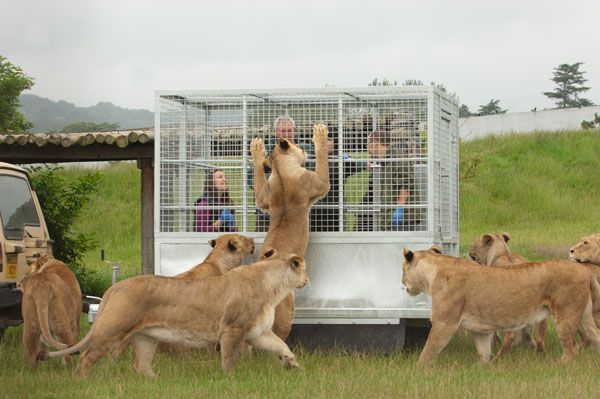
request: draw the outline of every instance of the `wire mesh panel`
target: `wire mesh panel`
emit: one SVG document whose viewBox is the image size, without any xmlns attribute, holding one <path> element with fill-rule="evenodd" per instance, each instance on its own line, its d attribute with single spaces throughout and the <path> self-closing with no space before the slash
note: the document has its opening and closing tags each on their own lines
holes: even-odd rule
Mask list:
<svg viewBox="0 0 600 399">
<path fill-rule="evenodd" d="M 160 91 L 156 93 L 157 125 L 155 219 L 156 267 L 160 274 L 171 275 L 197 264 L 210 250 L 206 240 L 222 232 L 236 231 L 255 238 L 259 246 L 269 226 L 269 215 L 261 212 L 255 205 L 253 189 L 254 171 L 249 149 L 253 137 L 263 138 L 267 157 L 282 136 L 298 145 L 308 154 L 305 167 L 312 170 L 316 167 L 313 126 L 321 122 L 328 127 L 328 158 L 330 189 L 326 196 L 314 204 L 311 210 L 309 244 L 306 255 L 311 284 L 296 295 L 296 319 L 310 323 L 325 317 L 338 322 L 398 322 L 400 317 L 428 317 L 430 299 L 419 296 L 414 299 L 401 290 L 401 262 L 403 246 L 415 250 L 426 249 L 434 244 L 441 245 L 444 253 L 458 256 L 458 103 L 436 88 L 421 86 L 390 87 L 216 91 Z"/>
<path fill-rule="evenodd" d="M 310 218 L 310 229 L 314 232 L 353 232 L 420 231 L 427 230 L 428 220 L 428 117 L 428 93 L 383 91 L 372 90 L 361 93 L 326 91 L 271 93 L 226 93 L 192 92 L 179 95 L 169 94 L 159 96 L 160 127 L 158 132 L 160 165 L 159 232 L 212 232 L 216 231 L 265 232 L 268 227 L 268 217 L 255 207 L 253 196 L 253 172 L 248 143 L 255 137 L 262 137 L 268 154 L 281 136 L 293 141 L 305 150 L 308 155 L 305 167 L 315 169 L 315 150 L 312 141 L 313 124 L 322 123 L 329 128 L 328 151 L 331 189 L 327 195 L 313 206 Z"/>
</svg>

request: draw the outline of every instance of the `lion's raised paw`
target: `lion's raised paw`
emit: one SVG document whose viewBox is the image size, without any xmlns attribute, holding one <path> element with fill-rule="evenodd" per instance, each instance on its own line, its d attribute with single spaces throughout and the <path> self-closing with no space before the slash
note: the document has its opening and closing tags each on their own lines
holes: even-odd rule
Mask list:
<svg viewBox="0 0 600 399">
<path fill-rule="evenodd" d="M 257 137 L 252 140 L 250 147 L 250 151 L 253 158 L 260 158 L 264 159 L 266 155 L 266 153 L 263 141 L 259 138 Z"/>
<path fill-rule="evenodd" d="M 326 145 L 327 135 L 328 137 L 328 131 L 327 127 L 323 124 L 316 124 L 313 128 L 313 143 L 321 145 Z"/>
</svg>

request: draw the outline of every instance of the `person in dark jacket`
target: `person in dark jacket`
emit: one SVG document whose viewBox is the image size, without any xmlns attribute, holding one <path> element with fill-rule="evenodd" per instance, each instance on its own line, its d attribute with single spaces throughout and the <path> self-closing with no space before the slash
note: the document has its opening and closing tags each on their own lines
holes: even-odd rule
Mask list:
<svg viewBox="0 0 600 399">
<path fill-rule="evenodd" d="M 204 196 L 198 199 L 195 204 L 196 205 L 195 230 L 198 232 L 237 232 L 234 204 L 230 196 L 228 184 L 228 180 L 223 170 L 219 169 L 215 169 L 206 173 L 204 188 Z"/>
</svg>

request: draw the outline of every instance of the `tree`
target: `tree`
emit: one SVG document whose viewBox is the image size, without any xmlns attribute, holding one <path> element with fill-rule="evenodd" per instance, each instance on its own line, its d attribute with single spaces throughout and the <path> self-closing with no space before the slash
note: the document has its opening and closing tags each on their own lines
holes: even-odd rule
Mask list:
<svg viewBox="0 0 600 399">
<path fill-rule="evenodd" d="M 485 105 L 480 105 L 480 107 L 478 111 L 477 112 L 478 115 L 485 115 L 500 114 L 505 113 L 508 111 L 506 110 L 502 110 L 500 106 L 499 105 L 499 101 L 501 100 L 497 100 L 491 99 L 489 103 Z"/>
<path fill-rule="evenodd" d="M 381 81 L 379 81 L 376 77 L 373 81 L 368 84 L 368 86 L 397 86 L 399 82 L 395 81 L 392 82 L 385 78 Z"/>
<path fill-rule="evenodd" d="M 12 64 L 4 57 L 0 55 L 0 132 L 9 133 L 26 131 L 33 127 L 33 123 L 26 121 L 24 115 L 16 110 L 20 105 L 18 98 L 22 91 L 30 89 L 33 85 L 33 78 L 28 76 L 18 67 Z"/>
<path fill-rule="evenodd" d="M 107 122 L 98 123 L 90 122 L 73 122 L 66 125 L 60 132 L 66 133 L 71 132 L 81 132 L 102 131 L 106 131 L 117 130 L 119 127 L 119 123 L 113 123 L 111 124 Z"/>
<path fill-rule="evenodd" d="M 74 182 L 69 182 L 58 172 L 64 168 L 53 165 L 48 167 L 34 166 L 28 167 L 44 216 L 50 236 L 55 242 L 53 246 L 53 255 L 68 265 L 77 276 L 83 292 L 87 292 L 88 288 L 85 282 L 87 271 L 82 263 L 83 254 L 88 251 L 97 247 L 98 243 L 94 237 L 94 233 L 78 233 L 73 231 L 74 221 L 81 212 L 83 208 L 90 200 L 90 196 L 98 187 L 103 178 L 103 173 L 98 171 L 78 178 Z"/>
<path fill-rule="evenodd" d="M 554 68 L 554 76 L 551 80 L 556 83 L 557 86 L 554 92 L 544 92 L 543 94 L 551 99 L 554 99 L 555 103 L 559 108 L 580 107 L 594 105 L 590 100 L 583 98 L 579 98 L 580 94 L 591 88 L 582 85 L 588 80 L 583 77 L 584 71 L 580 71 L 579 68 L 584 62 L 578 62 L 573 64 L 561 64 L 556 68 Z"/>
<path fill-rule="evenodd" d="M 466 104 L 461 104 L 459 108 L 459 117 L 468 117 L 473 115 Z"/>
</svg>

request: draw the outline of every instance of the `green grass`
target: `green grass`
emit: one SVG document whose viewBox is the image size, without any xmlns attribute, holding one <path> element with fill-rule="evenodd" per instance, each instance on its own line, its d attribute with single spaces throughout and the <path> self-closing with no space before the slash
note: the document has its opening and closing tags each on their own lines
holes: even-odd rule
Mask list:
<svg viewBox="0 0 600 399">
<path fill-rule="evenodd" d="M 364 354 L 341 351 L 312 351 L 295 347 L 295 353 L 301 366 L 299 370 L 285 370 L 274 355 L 261 352 L 239 358 L 235 375 L 226 375 L 221 372 L 219 355 L 201 350 L 178 356 L 162 353 L 156 355 L 153 365 L 157 378 L 147 378 L 136 375 L 132 369 L 133 356 L 129 349 L 117 362 L 104 358 L 93 367 L 87 379 L 82 381 L 73 377 L 74 367 L 62 368 L 59 358 L 40 363 L 36 370 L 29 369 L 20 340 L 22 327 L 9 329 L 0 345 L 0 397 L 81 398 L 118 398 L 225 397 L 229 398 L 330 397 L 374 398 L 393 397 L 454 397 L 475 398 L 486 397 L 509 398 L 528 396 L 563 398 L 597 396 L 598 354 L 590 348 L 583 349 L 577 357 L 566 365 L 560 362 L 561 351 L 553 328 L 547 338 L 547 353 L 537 355 L 533 349 L 515 348 L 504 358 L 489 365 L 480 365 L 472 339 L 455 336 L 431 367 L 421 368 L 416 365 L 419 349 L 401 351 L 388 355 L 374 353 Z M 82 320 L 82 324 L 87 330 L 87 322 Z"/>
<path fill-rule="evenodd" d="M 600 183 L 600 131 L 587 131 L 548 133 L 541 132 L 528 135 L 515 134 L 501 137 L 490 137 L 462 144 L 460 148 L 462 161 L 482 153 L 482 161 L 477 168 L 474 177 L 460 180 L 460 232 L 461 254 L 466 255 L 469 246 L 479 235 L 490 232 L 509 232 L 512 239 L 509 244 L 512 250 L 532 259 L 555 257 L 567 257 L 569 247 L 577 242 L 582 236 L 599 232 L 598 222 L 600 218 Z"/>
<path fill-rule="evenodd" d="M 200 350 L 181 357 L 158 353 L 153 363 L 157 379 L 140 378 L 131 370 L 132 354 L 128 351 L 116 364 L 106 358 L 94 366 L 88 379 L 83 381 L 73 378 L 73 369 L 63 369 L 58 359 L 43 363 L 35 371 L 28 368 L 21 341 L 22 327 L 10 328 L 0 346 L 0 397 L 88 397 L 92 398 L 241 397 L 359 397 L 364 398 L 399 397 L 450 397 L 473 398 L 556 397 L 597 397 L 600 357 L 590 348 L 583 349 L 577 358 L 567 364 L 560 363 L 561 348 L 552 325 L 547 338 L 547 353 L 539 356 L 533 349 L 515 348 L 505 358 L 486 366 L 479 364 L 472 338 L 455 336 L 431 368 L 421 369 L 416 364 L 420 349 L 407 349 L 390 355 L 349 353 L 339 350 L 323 352 L 294 348 L 302 368 L 298 370 L 284 370 L 274 355 L 262 353 L 240 359 L 235 375 L 223 375 L 217 355 Z M 513 251 L 535 259 L 567 256 L 567 249 L 585 235 L 599 232 L 600 208 L 600 131 L 541 133 L 488 138 L 461 144 L 461 161 L 482 155 L 474 177 L 460 180 L 461 254 L 465 254 L 476 237 L 487 232 L 510 232 Z M 94 231 L 109 260 L 123 260 L 122 277 L 140 274 L 140 174 L 134 163 L 113 164 L 104 170 L 105 181 L 74 227 L 85 232 Z M 99 249 L 84 255 L 85 264 L 110 283 L 110 266 L 100 262 Z M 70 167 L 65 173 L 74 177 L 85 171 Z M 85 329 L 89 328 L 86 320 L 81 322 Z"/>
</svg>

